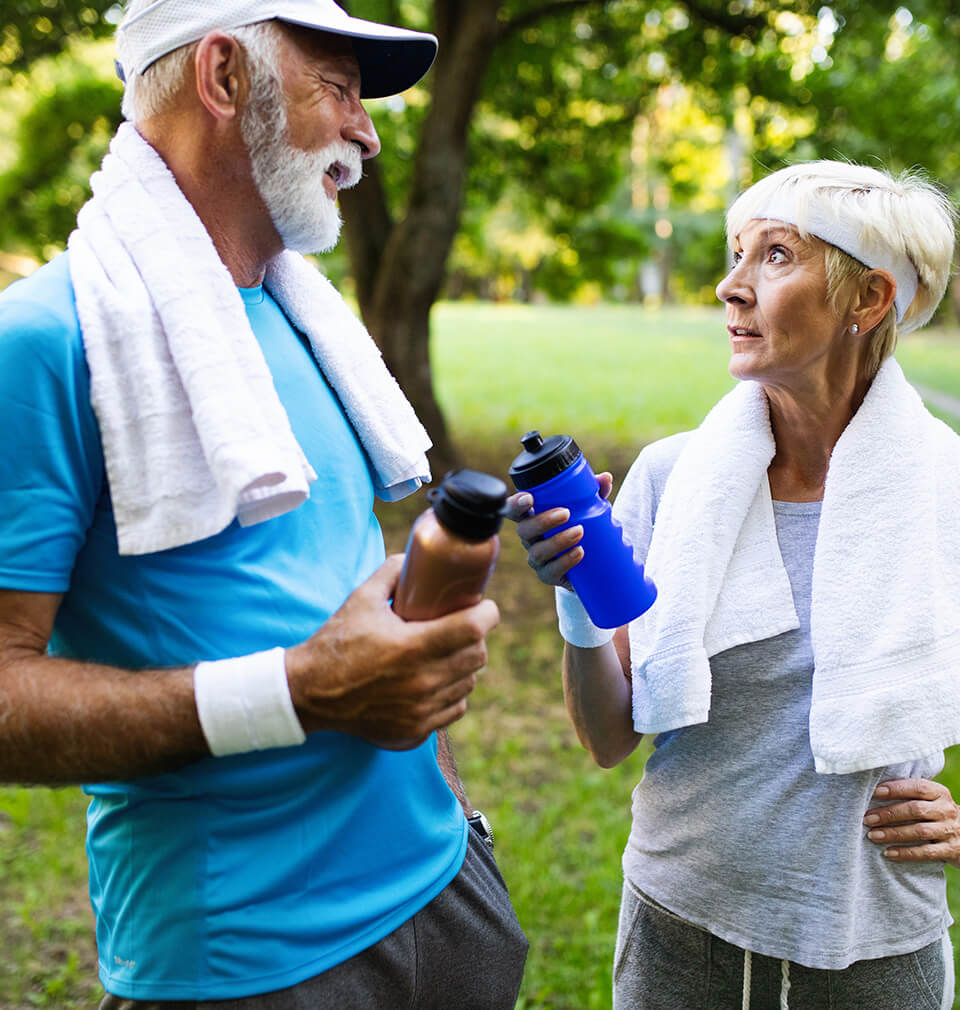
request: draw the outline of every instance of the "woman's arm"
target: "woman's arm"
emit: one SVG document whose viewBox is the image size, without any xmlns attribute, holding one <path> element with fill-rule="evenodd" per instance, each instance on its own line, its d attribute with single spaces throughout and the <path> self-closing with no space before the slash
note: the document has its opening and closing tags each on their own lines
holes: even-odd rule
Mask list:
<svg viewBox="0 0 960 1010">
<path fill-rule="evenodd" d="M 563 683 L 566 706 L 581 742 L 600 766 L 606 768 L 614 767 L 632 753 L 643 737 L 632 728 L 632 686 L 629 677 L 630 664 L 628 631 L 624 626 L 616 632 L 612 641 L 598 648 L 582 648 L 566 643 L 563 662 Z"/>
<path fill-rule="evenodd" d="M 612 641 L 595 648 L 585 648 L 566 643 L 563 661 L 563 688 L 567 708 L 581 742 L 601 767 L 612 767 L 626 758 L 636 747 L 642 736 L 633 730 L 628 629 L 624 627 L 617 630 Z M 535 515 L 530 513 L 533 503 L 530 494 L 520 493 L 508 500 L 508 516 L 518 522 L 517 532 L 526 550 L 528 563 L 543 583 L 555 587 L 571 588 L 566 574 L 583 558 L 583 549 L 578 545 L 584 532 L 581 526 L 575 526 L 554 535 L 552 531 L 570 519 L 567 509 L 554 509 Z M 603 497 L 608 497 L 612 488 L 612 477 L 608 472 L 597 475 Z"/>
</svg>

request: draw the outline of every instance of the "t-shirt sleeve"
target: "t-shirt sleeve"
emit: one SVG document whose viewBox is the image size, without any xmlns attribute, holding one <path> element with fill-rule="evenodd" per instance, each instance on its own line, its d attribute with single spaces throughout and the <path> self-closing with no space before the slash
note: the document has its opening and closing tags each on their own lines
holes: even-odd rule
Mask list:
<svg viewBox="0 0 960 1010">
<path fill-rule="evenodd" d="M 78 327 L 59 313 L 33 301 L 8 297 L 0 300 L 0 428 L 4 443 L 0 458 L 0 588 L 42 592 L 66 592 L 75 560 L 85 540 L 104 481 L 99 431 L 90 403 L 88 371 Z"/>
<path fill-rule="evenodd" d="M 623 527 L 625 535 L 633 547 L 636 556 L 644 563 L 650 548 L 659 504 L 667 481 L 676 459 L 689 436 L 688 432 L 682 432 L 650 444 L 643 449 L 628 472 L 613 505 L 613 514 Z"/>
</svg>

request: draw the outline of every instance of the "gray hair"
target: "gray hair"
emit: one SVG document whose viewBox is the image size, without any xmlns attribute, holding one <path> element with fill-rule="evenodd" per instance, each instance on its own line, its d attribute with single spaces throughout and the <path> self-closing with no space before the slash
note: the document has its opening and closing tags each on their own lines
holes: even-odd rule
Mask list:
<svg viewBox="0 0 960 1010">
<path fill-rule="evenodd" d="M 196 42 L 181 47 L 162 57 L 140 74 L 131 74 L 126 82 L 122 106 L 122 116 L 134 123 L 143 122 L 167 110 L 173 103 L 187 77 L 197 46 Z M 228 30 L 229 34 L 241 44 L 252 66 L 270 71 L 275 76 L 278 57 L 279 26 L 276 21 L 264 21 Z M 130 0 L 126 8 L 127 14 L 133 14 L 150 5 L 155 0 Z"/>
</svg>

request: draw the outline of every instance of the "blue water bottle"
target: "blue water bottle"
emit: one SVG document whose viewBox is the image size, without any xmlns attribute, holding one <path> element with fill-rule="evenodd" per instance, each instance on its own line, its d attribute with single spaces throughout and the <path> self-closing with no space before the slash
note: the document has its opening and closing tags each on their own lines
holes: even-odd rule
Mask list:
<svg viewBox="0 0 960 1010">
<path fill-rule="evenodd" d="M 535 514 L 557 507 L 569 508 L 571 519 L 551 534 L 574 525 L 582 525 L 584 532 L 580 543 L 584 551 L 583 559 L 568 572 L 567 577 L 594 624 L 605 629 L 621 627 L 648 610 L 656 598 L 656 586 L 645 576 L 643 565 L 635 560 L 632 547 L 624 538 L 622 527 L 613 517 L 610 504 L 599 494 L 599 484 L 589 464 L 571 437 L 558 435 L 545 439 L 535 429 L 523 437 L 524 452 L 515 459 L 510 469 L 510 476 L 516 488 L 532 494 Z"/>
</svg>

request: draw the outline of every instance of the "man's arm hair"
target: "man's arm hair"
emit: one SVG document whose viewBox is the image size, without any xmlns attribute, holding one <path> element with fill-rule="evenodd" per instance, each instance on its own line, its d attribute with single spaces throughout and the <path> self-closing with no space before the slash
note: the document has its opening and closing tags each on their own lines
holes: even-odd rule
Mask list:
<svg viewBox="0 0 960 1010">
<path fill-rule="evenodd" d="M 47 655 L 47 647 L 62 596 L 0 589 L 0 782 L 59 785 L 128 779 L 167 772 L 210 755 L 199 720 L 194 693 L 193 666 L 159 670 L 127 670 Z M 293 706 L 305 732 L 328 731 L 347 733 L 381 746 L 405 750 L 422 744 L 431 734 L 463 716 L 479 670 L 487 663 L 485 636 L 500 620 L 496 606 L 489 600 L 433 621 L 403 622 L 390 607 L 404 557 L 389 558 L 309 639 L 285 650 L 285 668 Z"/>
<path fill-rule="evenodd" d="M 209 755 L 197 714 L 193 691 L 193 671 L 190 667 L 162 670 L 130 671 L 47 655 L 46 649 L 62 596 L 53 594 L 0 590 L 0 781 L 22 784 L 65 785 L 130 778 L 167 772 Z"/>
</svg>

